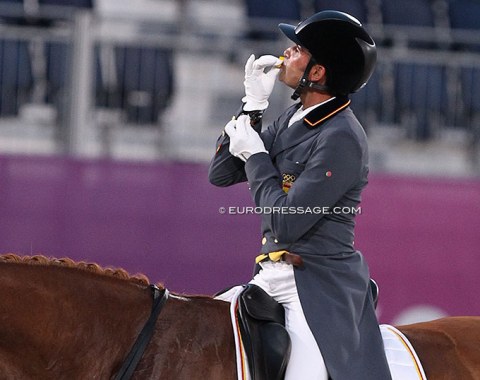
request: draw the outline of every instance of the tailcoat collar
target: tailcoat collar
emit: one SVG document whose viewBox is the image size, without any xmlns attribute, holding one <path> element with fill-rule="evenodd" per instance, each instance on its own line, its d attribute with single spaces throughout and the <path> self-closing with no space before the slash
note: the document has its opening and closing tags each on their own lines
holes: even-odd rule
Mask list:
<svg viewBox="0 0 480 380">
<path fill-rule="evenodd" d="M 314 109 L 305 116 L 303 120 L 306 125 L 310 128 L 316 128 L 322 123 L 348 107 L 351 101 L 347 96 L 340 96 Z"/>
</svg>

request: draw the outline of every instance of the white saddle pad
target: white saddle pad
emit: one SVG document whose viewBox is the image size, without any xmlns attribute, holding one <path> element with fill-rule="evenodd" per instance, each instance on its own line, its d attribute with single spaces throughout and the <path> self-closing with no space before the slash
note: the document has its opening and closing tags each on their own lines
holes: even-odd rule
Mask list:
<svg viewBox="0 0 480 380">
<path fill-rule="evenodd" d="M 392 376 L 392 380 L 425 380 L 427 379 L 420 361 L 408 339 L 399 330 L 392 326 L 388 325 L 380 325 L 380 329 L 385 347 L 385 351 L 390 370 Z"/>
</svg>

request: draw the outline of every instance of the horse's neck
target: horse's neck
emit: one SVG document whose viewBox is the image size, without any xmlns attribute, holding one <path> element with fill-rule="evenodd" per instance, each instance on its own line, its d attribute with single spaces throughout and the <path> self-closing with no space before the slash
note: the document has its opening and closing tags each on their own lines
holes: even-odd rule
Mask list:
<svg viewBox="0 0 480 380">
<path fill-rule="evenodd" d="M 0 278 L 0 318 L 3 322 L 0 326 L 0 350 L 15 356 L 23 357 L 24 362 L 32 366 L 47 367 L 52 365 L 52 377 L 60 357 L 72 361 L 82 358 L 85 366 L 89 366 L 98 373 L 111 373 L 114 363 L 121 361 L 128 351 L 130 343 L 134 341 L 149 313 L 151 305 L 149 288 L 142 289 L 138 286 L 129 282 L 70 268 L 29 265 L 3 265 Z M 104 357 L 107 352 L 108 361 L 97 360 Z M 82 378 L 80 372 L 71 377 Z"/>
<path fill-rule="evenodd" d="M 91 378 L 95 375 L 100 378 L 110 378 L 120 367 L 147 319 L 151 310 L 152 301 L 150 289 L 141 287 L 129 282 L 73 269 L 23 265 L 5 265 L 1 267 L 0 286 L 0 368 L 1 374 L 10 373 L 12 378 Z M 184 378 L 218 380 L 234 380 L 236 371 L 233 338 L 227 303 L 204 297 L 191 297 L 185 298 L 172 295 L 167 302 L 156 324 L 154 334 L 138 368 L 145 379 Z M 1 360 L 5 356 L 19 360 Z"/>
</svg>

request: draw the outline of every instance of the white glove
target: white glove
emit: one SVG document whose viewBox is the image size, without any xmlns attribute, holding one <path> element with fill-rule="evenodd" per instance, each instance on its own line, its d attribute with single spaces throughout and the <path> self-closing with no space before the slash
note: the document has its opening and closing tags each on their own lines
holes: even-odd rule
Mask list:
<svg viewBox="0 0 480 380">
<path fill-rule="evenodd" d="M 248 115 L 241 115 L 235 120 L 231 120 L 225 127 L 225 132 L 229 135 L 230 139 L 229 151 L 232 155 L 241 159 L 246 162 L 251 155 L 262 152 L 268 153 L 260 136 L 250 125 L 250 119 Z"/>
<path fill-rule="evenodd" d="M 255 60 L 255 56 L 252 54 L 247 61 L 245 67 L 245 78 L 244 83 L 246 96 L 242 98 L 242 102 L 246 103 L 243 109 L 246 111 L 265 110 L 268 106 L 268 99 L 273 90 L 276 79 L 280 71 L 280 67 L 274 67 L 283 63 L 279 58 L 271 55 L 265 55 Z M 267 73 L 263 72 L 267 68 L 271 68 Z"/>
</svg>

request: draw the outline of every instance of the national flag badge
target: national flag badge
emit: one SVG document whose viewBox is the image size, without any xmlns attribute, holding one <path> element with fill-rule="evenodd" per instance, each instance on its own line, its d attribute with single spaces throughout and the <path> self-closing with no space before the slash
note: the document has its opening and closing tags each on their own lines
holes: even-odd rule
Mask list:
<svg viewBox="0 0 480 380">
<path fill-rule="evenodd" d="M 296 176 L 289 174 L 284 173 L 282 176 L 282 188 L 285 193 L 288 193 L 293 184 L 296 179 Z"/>
</svg>

